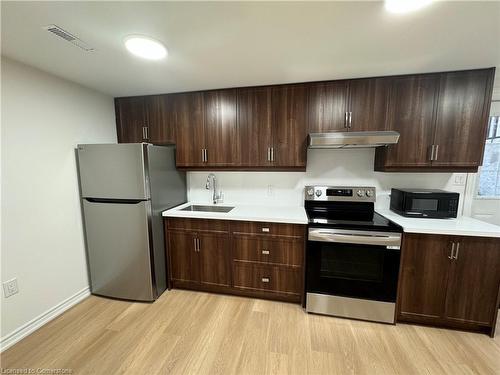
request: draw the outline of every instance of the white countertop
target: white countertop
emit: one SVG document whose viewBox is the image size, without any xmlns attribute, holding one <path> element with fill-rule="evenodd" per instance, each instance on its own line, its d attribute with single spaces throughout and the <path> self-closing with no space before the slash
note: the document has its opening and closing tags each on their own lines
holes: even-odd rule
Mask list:
<svg viewBox="0 0 500 375">
<path fill-rule="evenodd" d="M 270 222 L 296 224 L 308 224 L 308 219 L 304 207 L 296 206 L 269 206 L 249 205 L 222 203 L 216 206 L 232 206 L 236 207 L 227 213 L 195 211 L 182 211 L 182 208 L 192 205 L 211 205 L 206 203 L 189 202 L 165 211 L 161 214 L 165 217 L 199 218 L 206 219 L 234 220 L 247 221 Z"/>
<path fill-rule="evenodd" d="M 439 219 L 417 218 L 412 218 L 404 217 L 387 209 L 388 210 L 376 210 L 376 212 L 402 227 L 404 232 L 411 233 L 441 234 L 446 235 L 478 236 L 479 237 L 500 237 L 500 226 L 498 226 L 469 217 L 464 216 L 454 219 Z"/>
<path fill-rule="evenodd" d="M 161 214 L 165 217 L 198 218 L 207 219 L 233 220 L 267 222 L 298 224 L 308 224 L 308 219 L 304 207 L 296 206 L 266 206 L 224 203 L 216 206 L 232 206 L 236 207 L 227 213 L 215 212 L 191 211 L 182 211 L 182 208 L 192 205 L 211 205 L 204 202 L 189 202 L 165 211 Z M 404 217 L 387 209 L 377 209 L 376 212 L 402 227 L 404 232 L 411 233 L 416 233 L 492 237 L 496 237 L 500 238 L 500 226 L 495 225 L 472 218 L 464 216 L 454 219 L 440 219 L 412 218 Z"/>
</svg>

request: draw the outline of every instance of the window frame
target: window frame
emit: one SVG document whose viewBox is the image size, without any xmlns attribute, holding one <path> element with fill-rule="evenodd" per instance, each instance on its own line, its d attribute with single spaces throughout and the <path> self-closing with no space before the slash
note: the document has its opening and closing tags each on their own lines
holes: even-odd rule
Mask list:
<svg viewBox="0 0 500 375">
<path fill-rule="evenodd" d="M 484 142 L 486 148 L 486 143 L 490 140 L 492 144 L 494 139 L 500 140 L 500 115 L 493 115 L 489 116 L 488 123 L 488 128 L 486 138 Z M 500 200 L 500 195 L 479 195 L 481 176 L 482 165 L 478 170 L 474 191 L 475 190 L 474 199 L 483 200 Z M 490 129 L 491 123 L 493 118 L 497 118 L 496 125 L 496 134 L 490 138 L 490 133 L 491 133 Z M 484 153 L 483 155 L 483 163 L 484 161 Z M 500 141 L 498 144 L 500 145 Z"/>
</svg>

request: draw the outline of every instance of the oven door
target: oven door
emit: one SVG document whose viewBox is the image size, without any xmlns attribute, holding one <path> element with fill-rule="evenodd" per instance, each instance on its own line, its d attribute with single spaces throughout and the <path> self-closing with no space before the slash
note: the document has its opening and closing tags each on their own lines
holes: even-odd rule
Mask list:
<svg viewBox="0 0 500 375">
<path fill-rule="evenodd" d="M 307 263 L 306 289 L 308 293 L 324 294 L 329 295 L 386 302 L 395 302 L 400 260 L 401 233 L 391 233 L 347 230 L 324 228 L 310 228 L 307 247 Z"/>
</svg>

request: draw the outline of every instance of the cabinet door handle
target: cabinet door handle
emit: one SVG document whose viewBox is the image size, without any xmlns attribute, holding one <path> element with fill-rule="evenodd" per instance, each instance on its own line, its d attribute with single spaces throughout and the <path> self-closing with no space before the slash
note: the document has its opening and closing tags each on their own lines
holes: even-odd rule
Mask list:
<svg viewBox="0 0 500 375">
<path fill-rule="evenodd" d="M 346 110 L 345 114 L 344 123 L 344 127 L 347 128 L 348 128 L 348 113 Z"/>
<path fill-rule="evenodd" d="M 349 112 L 349 123 L 348 128 L 351 128 L 352 126 L 352 112 Z"/>
<path fill-rule="evenodd" d="M 431 150 L 430 161 L 433 161 L 434 159 L 434 155 L 435 145 L 431 145 Z"/>
<path fill-rule="evenodd" d="M 204 149 L 201 149 L 202 161 L 203 162 L 205 162 L 205 158 Z"/>
<path fill-rule="evenodd" d="M 270 251 L 268 250 L 262 250 L 262 254 L 265 255 L 269 255 L 270 253 Z"/>
<path fill-rule="evenodd" d="M 438 160 L 439 144 L 435 146 L 435 151 L 434 160 L 436 161 Z"/>
<path fill-rule="evenodd" d="M 145 126 L 145 139 L 148 140 L 149 140 L 149 127 L 147 126 Z"/>
<path fill-rule="evenodd" d="M 449 256 L 448 257 L 448 258 L 453 260 L 454 258 L 455 260 L 454 256 L 455 244 L 456 243 L 452 242 L 451 252 Z"/>
<path fill-rule="evenodd" d="M 195 238 L 193 239 L 194 243 L 194 251 L 197 252 L 197 239 Z"/>
<path fill-rule="evenodd" d="M 262 232 L 270 232 L 270 229 L 267 227 L 263 227 L 262 230 Z"/>
<path fill-rule="evenodd" d="M 271 147 L 271 160 L 272 162 L 276 161 L 274 159 L 274 147 Z"/>
<path fill-rule="evenodd" d="M 261 279 L 263 283 L 268 283 L 270 282 L 270 278 L 268 277 L 264 277 Z"/>
<path fill-rule="evenodd" d="M 456 246 L 454 259 L 457 260 L 458 258 L 459 251 L 460 245 L 460 243 L 457 243 Z"/>
</svg>

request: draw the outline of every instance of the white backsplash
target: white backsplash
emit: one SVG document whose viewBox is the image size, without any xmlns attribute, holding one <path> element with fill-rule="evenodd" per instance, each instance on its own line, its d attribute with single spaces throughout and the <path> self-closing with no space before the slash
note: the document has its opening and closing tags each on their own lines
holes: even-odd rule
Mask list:
<svg viewBox="0 0 500 375">
<path fill-rule="evenodd" d="M 375 149 L 323 150 L 308 150 L 307 172 L 214 172 L 217 177 L 217 181 L 224 194 L 224 203 L 268 205 L 303 205 L 303 192 L 304 186 L 318 184 L 345 186 L 375 186 L 377 190 L 376 208 L 389 208 L 390 188 L 438 188 L 457 192 L 461 194 L 459 213 L 463 204 L 465 184 L 457 185 L 461 180 L 466 181 L 467 173 L 385 173 L 373 171 Z M 209 171 L 205 172 L 188 172 L 188 200 L 198 202 L 210 202 L 210 192 L 204 188 Z"/>
</svg>

